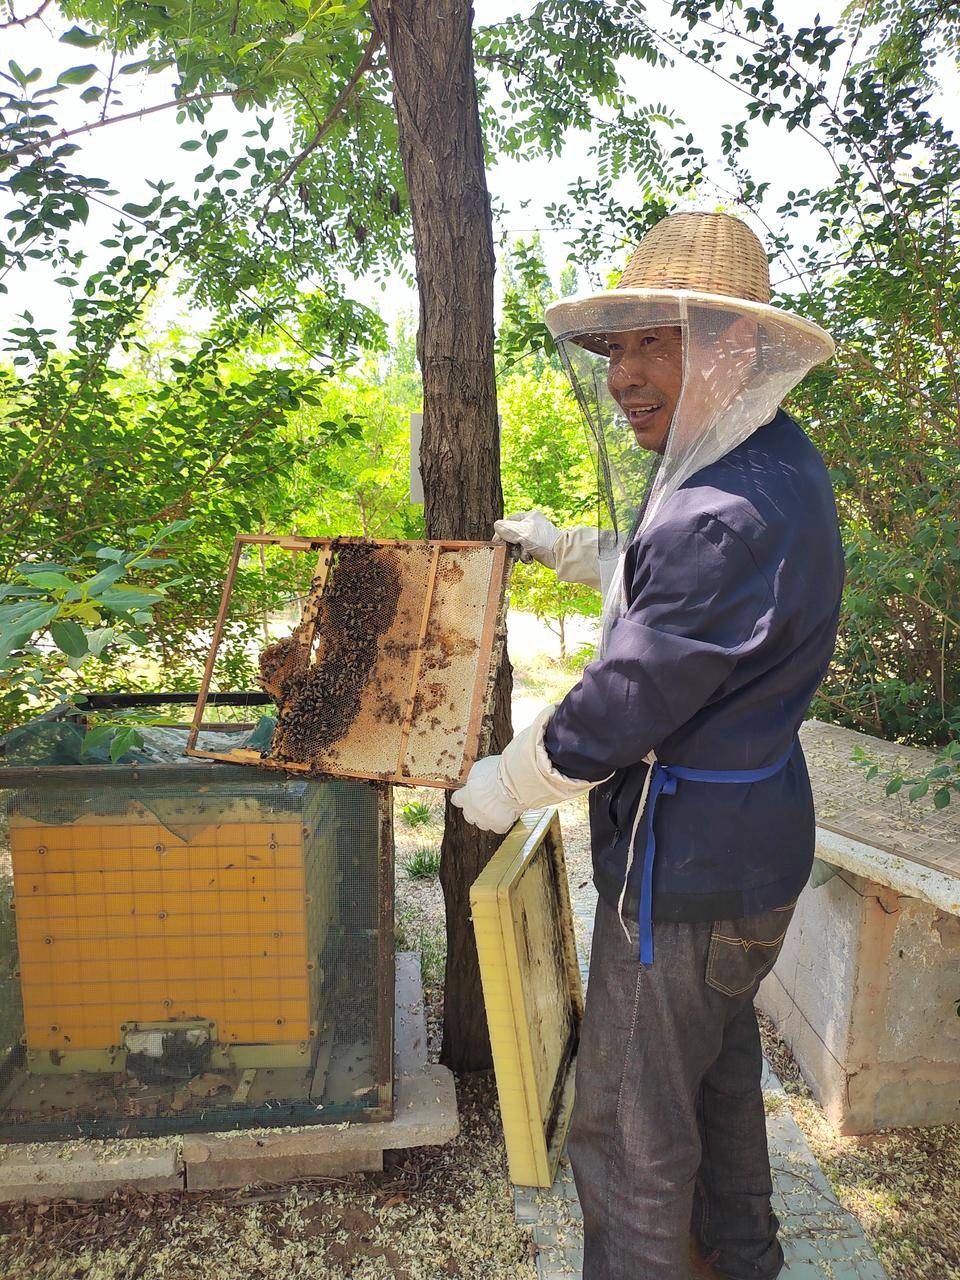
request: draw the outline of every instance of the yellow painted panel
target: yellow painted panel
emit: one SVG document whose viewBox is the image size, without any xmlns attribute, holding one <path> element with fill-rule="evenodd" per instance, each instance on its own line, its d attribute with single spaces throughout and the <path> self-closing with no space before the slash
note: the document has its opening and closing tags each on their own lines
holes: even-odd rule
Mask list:
<svg viewBox="0 0 960 1280">
<path fill-rule="evenodd" d="M 174 834 L 158 823 L 155 816 L 134 803 L 126 814 L 84 817 L 56 827 L 11 814 L 11 839 L 27 1045 L 30 1050 L 101 1050 L 121 1042 L 120 1023 L 205 1018 L 215 1022 L 221 1037 L 235 1044 L 298 1044 L 308 1039 L 310 1026 L 310 976 L 307 970 L 307 934 L 301 822 L 250 822 L 186 823 Z"/>
<path fill-rule="evenodd" d="M 526 813 L 507 837 L 471 889 L 471 903 L 511 1178 L 517 1185 L 551 1186 L 569 1117 L 572 1091 L 567 1078 L 576 1049 L 583 1005 L 559 823 L 555 809 Z"/>
<path fill-rule="evenodd" d="M 49 914 L 48 907 L 48 902 L 45 896 L 29 895 L 16 898 L 16 913 L 19 918 L 25 921 L 30 920 L 46 920 Z"/>
</svg>

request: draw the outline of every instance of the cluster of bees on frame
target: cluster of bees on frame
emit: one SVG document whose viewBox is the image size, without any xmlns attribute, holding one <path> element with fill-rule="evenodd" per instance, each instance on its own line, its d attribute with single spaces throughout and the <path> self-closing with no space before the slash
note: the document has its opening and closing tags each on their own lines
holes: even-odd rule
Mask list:
<svg viewBox="0 0 960 1280">
<path fill-rule="evenodd" d="M 357 714 L 366 684 L 376 661 L 380 636 L 389 629 L 395 615 L 400 593 L 400 574 L 389 549 L 362 543 L 335 544 L 334 558 L 320 602 L 316 629 L 323 641 L 319 661 L 289 672 L 280 681 L 276 693 L 268 687 L 280 710 L 271 753 L 275 759 L 308 762 L 345 735 Z M 267 649 L 261 657 L 261 680 L 265 685 L 264 659 L 272 669 L 274 661 Z"/>
</svg>

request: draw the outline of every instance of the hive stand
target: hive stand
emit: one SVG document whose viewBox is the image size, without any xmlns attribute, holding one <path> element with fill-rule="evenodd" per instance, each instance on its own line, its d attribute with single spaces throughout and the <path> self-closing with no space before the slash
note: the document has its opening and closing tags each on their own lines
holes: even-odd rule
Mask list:
<svg viewBox="0 0 960 1280">
<path fill-rule="evenodd" d="M 845 1135 L 868 1134 L 880 1128 L 950 1124 L 960 1121 L 960 1018 L 956 1017 L 960 982 L 960 798 L 938 812 L 928 799 L 912 803 L 901 794 L 886 797 L 882 776 L 869 781 L 852 758 L 857 746 L 886 771 L 900 768 L 907 776 L 923 775 L 934 763 L 929 753 L 878 740 L 836 726 L 811 721 L 801 733 L 817 806 L 817 856 L 835 872 L 825 883 L 804 890 L 776 967 L 760 988 L 756 1003 L 771 1017 L 832 1123 Z"/>
</svg>

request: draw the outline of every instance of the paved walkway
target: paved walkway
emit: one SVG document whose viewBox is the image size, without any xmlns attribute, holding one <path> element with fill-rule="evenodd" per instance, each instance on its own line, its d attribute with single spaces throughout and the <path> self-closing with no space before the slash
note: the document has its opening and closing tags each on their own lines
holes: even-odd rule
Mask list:
<svg viewBox="0 0 960 1280">
<path fill-rule="evenodd" d="M 780 1280 L 888 1280 L 856 1218 L 841 1208 L 792 1116 L 781 1083 L 766 1063 L 763 1086 L 768 1110 L 768 1134 L 774 1182 L 773 1207 L 781 1222 L 781 1239 L 787 1262 Z M 539 1280 L 578 1280 L 582 1272 L 582 1216 L 568 1160 L 563 1157 L 555 1184 L 548 1192 L 516 1188 L 515 1205 L 518 1222 L 529 1225 L 539 1249 L 537 1264 Z M 584 982 L 592 930 L 595 895 L 590 885 L 572 893 Z"/>
</svg>

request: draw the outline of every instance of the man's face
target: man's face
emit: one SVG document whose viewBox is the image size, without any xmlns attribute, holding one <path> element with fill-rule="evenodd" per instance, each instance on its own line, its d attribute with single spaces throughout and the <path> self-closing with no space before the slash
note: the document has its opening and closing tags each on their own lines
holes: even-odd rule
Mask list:
<svg viewBox="0 0 960 1280">
<path fill-rule="evenodd" d="M 609 362 L 607 379 L 610 392 L 627 417 L 640 447 L 660 453 L 663 449 L 681 390 L 683 375 L 683 348 L 682 331 L 679 326 L 665 326 L 608 334 Z"/>
</svg>

